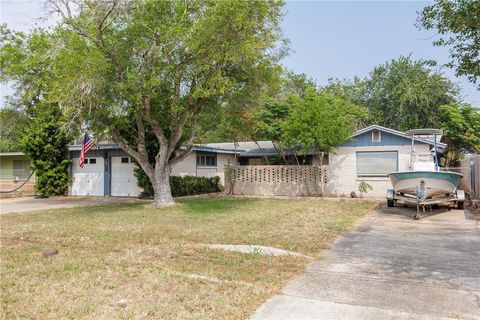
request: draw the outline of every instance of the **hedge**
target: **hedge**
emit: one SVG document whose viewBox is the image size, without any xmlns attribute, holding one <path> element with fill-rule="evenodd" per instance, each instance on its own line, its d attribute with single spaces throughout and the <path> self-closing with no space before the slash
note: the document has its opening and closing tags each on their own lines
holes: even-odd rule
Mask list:
<svg viewBox="0 0 480 320">
<path fill-rule="evenodd" d="M 217 176 L 213 177 L 182 176 L 170 176 L 170 185 L 172 194 L 174 197 L 192 195 L 211 193 L 218 192 L 222 191 L 222 187 L 220 183 L 220 177 Z M 145 198 L 149 198 L 153 197 L 153 189 L 150 183 L 144 190 L 139 197 Z"/>
</svg>

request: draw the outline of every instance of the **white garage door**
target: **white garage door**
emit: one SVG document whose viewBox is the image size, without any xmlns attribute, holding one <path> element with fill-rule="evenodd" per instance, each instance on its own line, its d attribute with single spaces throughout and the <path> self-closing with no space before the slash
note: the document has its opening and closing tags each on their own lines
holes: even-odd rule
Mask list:
<svg viewBox="0 0 480 320">
<path fill-rule="evenodd" d="M 83 168 L 80 167 L 78 163 L 78 158 L 72 158 L 72 180 L 71 195 L 78 195 L 104 196 L 104 159 L 101 157 L 94 157 L 90 158 L 86 158 Z"/>
<path fill-rule="evenodd" d="M 136 177 L 134 175 L 134 169 L 136 165 L 130 157 L 111 157 L 111 196 L 139 196 L 139 190 Z"/>
</svg>

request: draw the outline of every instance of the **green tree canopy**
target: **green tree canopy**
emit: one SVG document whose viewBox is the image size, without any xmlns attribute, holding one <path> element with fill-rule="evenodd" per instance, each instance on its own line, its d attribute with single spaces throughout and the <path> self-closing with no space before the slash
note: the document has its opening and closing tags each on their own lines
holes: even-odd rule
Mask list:
<svg viewBox="0 0 480 320">
<path fill-rule="evenodd" d="M 151 181 L 155 192 L 154 204 L 158 206 L 173 204 L 169 183 L 169 177 L 172 166 L 186 158 L 191 153 L 200 114 L 214 111 L 241 95 L 244 101 L 255 101 L 247 98 L 258 96 L 278 74 L 277 62 L 283 53 L 279 24 L 282 16 L 282 1 L 243 0 L 221 1 L 212 0 L 160 1 L 135 0 L 131 1 L 70 1 L 50 0 L 49 5 L 53 12 L 61 16 L 61 23 L 47 33 L 52 45 L 45 57 L 51 60 L 52 77 L 48 77 L 49 101 L 58 103 L 66 117 L 85 124 L 96 133 L 110 136 L 131 156 L 136 159 Z M 145 135 L 151 129 L 160 147 L 153 163 L 149 163 Z M 179 149 L 180 144 L 186 144 L 186 149 Z M 20 37 L 12 35 L 13 43 Z"/>
<path fill-rule="evenodd" d="M 0 152 L 5 152 L 20 151 L 20 147 L 19 143 L 22 135 L 22 130 L 28 122 L 26 115 L 22 112 L 9 107 L 0 108 Z"/>
<path fill-rule="evenodd" d="M 22 33 L 10 31 L 3 25 L 0 29 L 1 44 L 0 55 L 2 81 L 9 81 L 16 89 L 15 94 L 10 100 L 13 110 L 4 109 L 1 113 L 6 113 L 7 123 L 4 127 L 2 122 L 2 130 L 10 130 L 10 141 L 14 142 L 16 151 L 23 151 L 32 161 L 32 166 L 36 176 L 35 190 L 45 196 L 63 194 L 67 191 L 69 179 L 68 168 L 69 162 L 66 147 L 70 141 L 71 135 L 64 117 L 61 112 L 58 101 L 52 96 L 54 80 L 54 74 L 52 52 L 53 45 L 52 38 L 48 33 L 42 30 L 35 30 L 29 37 Z"/>
<path fill-rule="evenodd" d="M 402 57 L 378 66 L 364 79 L 357 78 L 352 81 L 332 81 L 324 90 L 339 94 L 354 103 L 367 108 L 371 117 L 368 122 L 399 130 L 407 130 L 416 128 L 439 127 L 439 107 L 456 101 L 459 89 L 455 84 L 434 69 L 431 62 L 422 60 L 414 60 L 410 57 Z"/>
<path fill-rule="evenodd" d="M 71 137 L 63 131 L 64 119 L 59 107 L 56 105 L 51 105 L 37 104 L 32 118 L 24 129 L 20 143 L 21 150 L 32 160 L 32 168 L 36 174 L 36 178 L 35 191 L 45 196 L 56 195 L 62 195 L 66 193 L 68 189 L 69 175 L 68 169 L 70 161 L 67 154 L 68 152 L 67 148 Z"/>
<path fill-rule="evenodd" d="M 437 46 L 444 46 L 449 48 L 450 52 L 451 62 L 447 65 L 456 69 L 456 75 L 463 75 L 468 77 L 470 81 L 477 84 L 480 90 L 480 83 L 477 82 L 480 78 L 480 1 L 476 0 L 436 0 L 435 3 L 424 8 L 420 13 L 418 21 L 418 25 L 428 30 L 433 30 L 441 36 L 432 43 Z"/>
<path fill-rule="evenodd" d="M 469 105 L 461 105 L 457 103 L 452 103 L 440 107 L 440 120 L 441 126 L 444 132 L 445 140 L 448 146 L 445 165 L 448 166 L 456 165 L 464 153 L 480 153 L 480 109 Z"/>
<path fill-rule="evenodd" d="M 281 142 L 285 147 L 299 146 L 303 152 L 314 150 L 329 152 L 331 148 L 340 144 L 348 140 L 353 132 L 358 128 L 358 124 L 366 117 L 367 113 L 365 109 L 352 103 L 340 96 L 332 95 L 325 92 L 317 92 L 313 87 L 306 91 L 304 98 L 294 95 L 289 99 L 290 113 L 282 123 L 282 129 Z"/>
</svg>

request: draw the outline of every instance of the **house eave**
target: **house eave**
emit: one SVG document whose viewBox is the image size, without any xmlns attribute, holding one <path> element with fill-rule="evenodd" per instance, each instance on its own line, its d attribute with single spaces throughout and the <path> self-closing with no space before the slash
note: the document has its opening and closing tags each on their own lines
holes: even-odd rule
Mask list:
<svg viewBox="0 0 480 320">
<path fill-rule="evenodd" d="M 372 125 L 370 126 L 359 130 L 352 135 L 351 138 L 354 138 L 358 136 L 373 130 L 377 130 L 388 133 L 404 138 L 412 140 L 411 139 L 411 137 L 404 133 L 400 131 L 388 128 L 378 125 Z M 434 141 L 422 139 L 415 138 L 415 141 L 431 145 L 434 145 Z M 447 146 L 447 144 L 439 142 L 437 142 L 437 146 L 440 148 L 445 149 Z"/>
<path fill-rule="evenodd" d="M 0 156 L 24 156 L 26 155 L 22 152 L 0 152 Z"/>
</svg>

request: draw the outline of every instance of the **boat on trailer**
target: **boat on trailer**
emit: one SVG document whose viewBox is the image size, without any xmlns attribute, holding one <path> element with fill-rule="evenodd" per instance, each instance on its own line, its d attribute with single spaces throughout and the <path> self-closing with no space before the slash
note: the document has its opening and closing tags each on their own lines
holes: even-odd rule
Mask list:
<svg viewBox="0 0 480 320">
<path fill-rule="evenodd" d="M 443 133 L 441 129 L 418 129 L 405 132 L 412 138 L 411 150 L 410 171 L 401 171 L 389 173 L 388 175 L 394 188 L 387 190 L 387 203 L 388 207 L 393 207 L 397 201 L 403 202 L 409 204 L 413 204 L 417 206 L 417 214 L 413 216 L 417 220 L 420 216 L 420 207 L 425 211 L 425 207 L 430 207 L 435 204 L 450 203 L 455 202 L 458 208 L 463 208 L 465 196 L 463 190 L 458 189 L 463 174 L 450 171 L 440 171 L 438 163 L 438 151 L 437 144 Z M 428 153 L 417 153 L 414 148 L 416 139 L 424 139 L 428 140 L 433 139 L 434 149 Z"/>
</svg>

